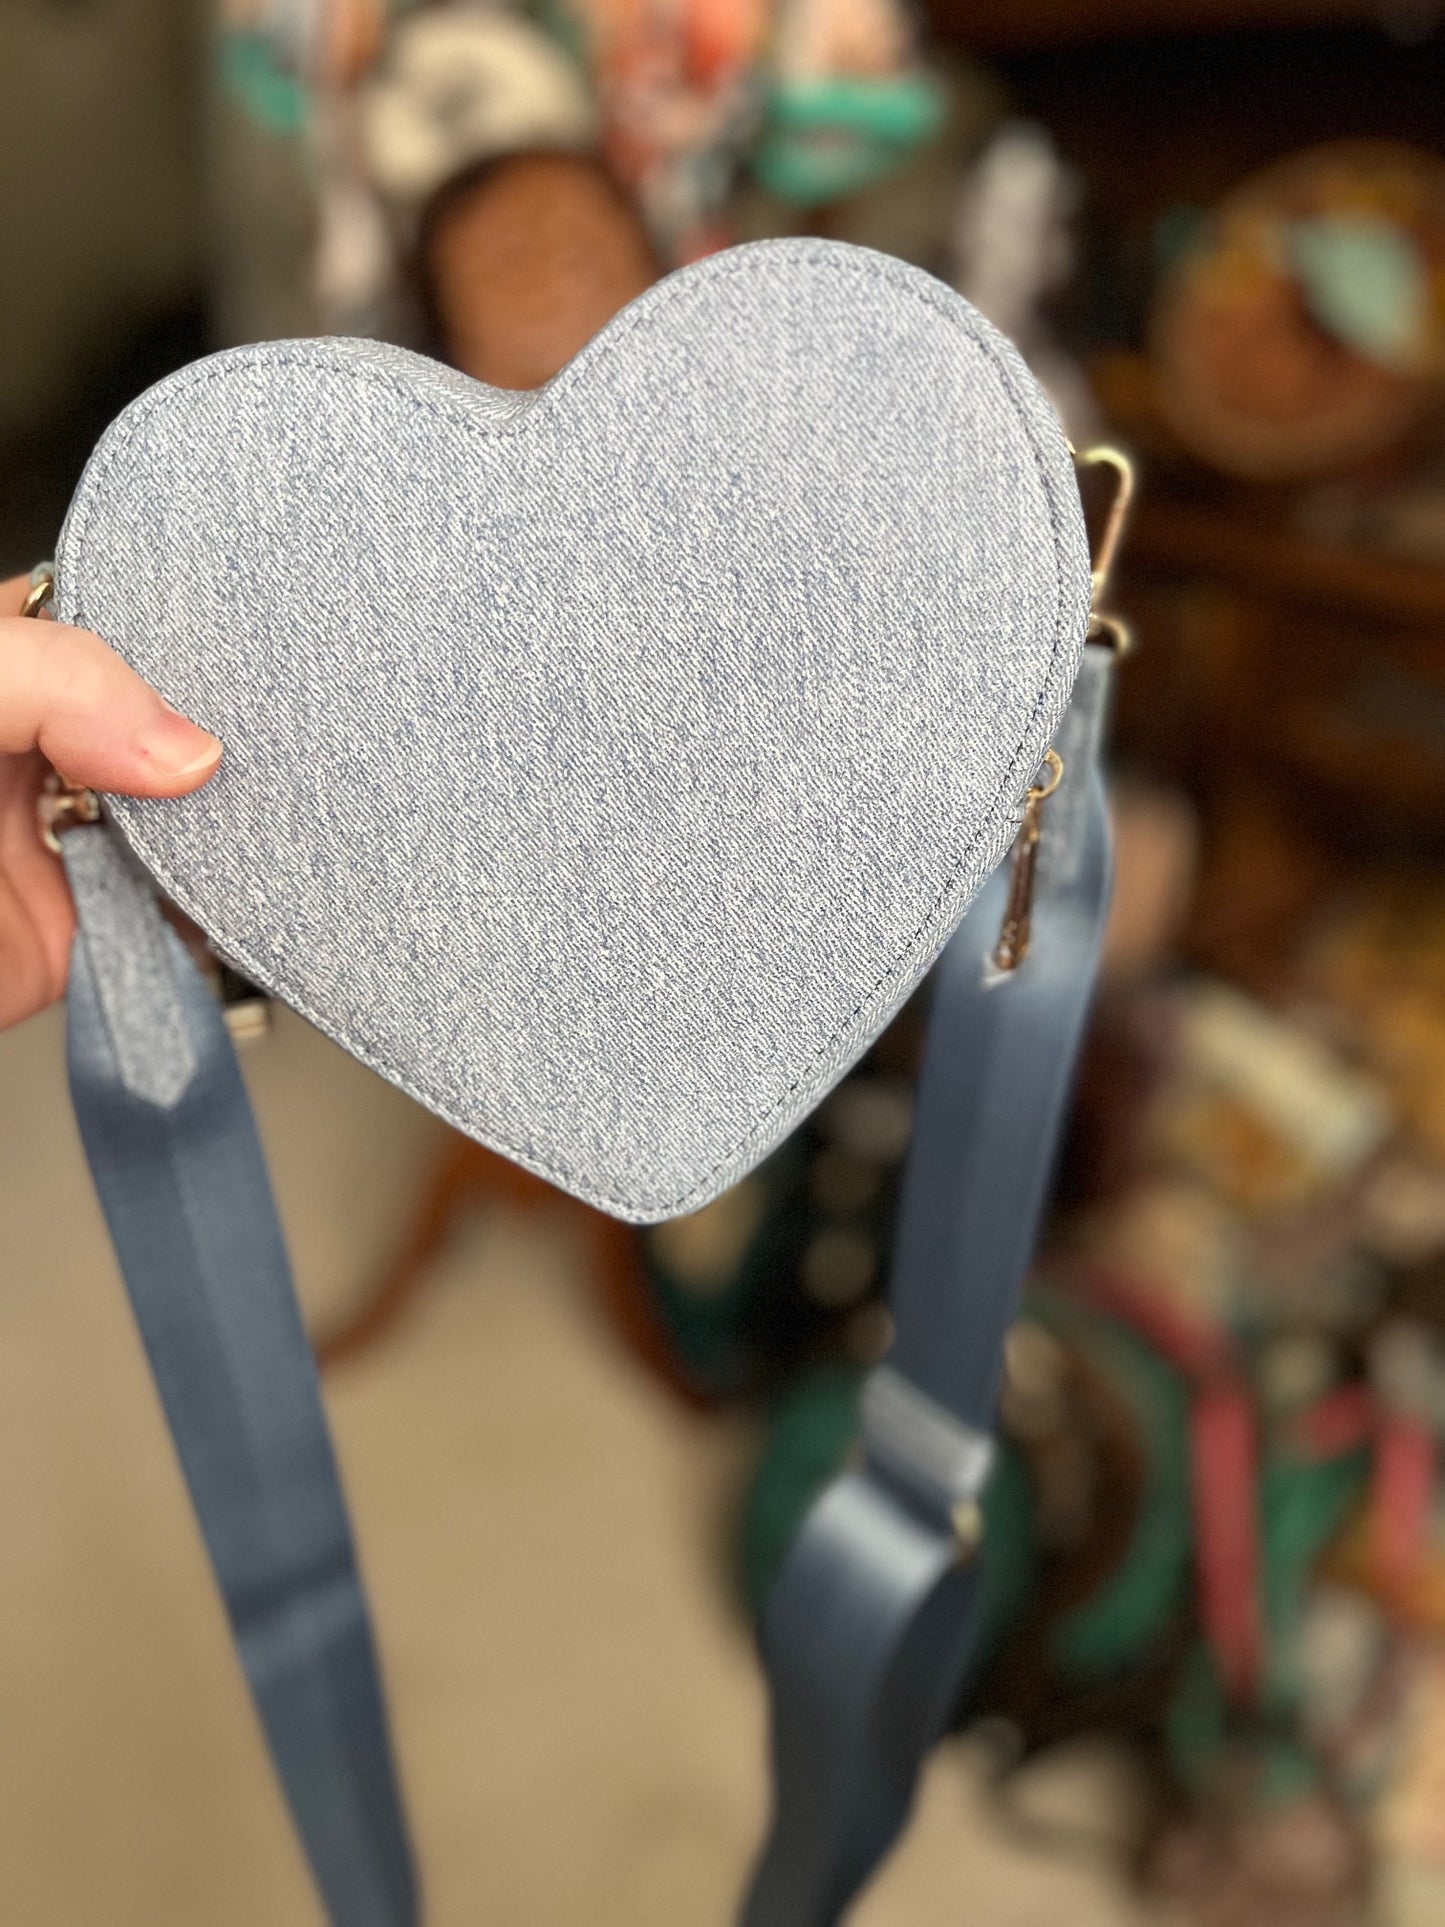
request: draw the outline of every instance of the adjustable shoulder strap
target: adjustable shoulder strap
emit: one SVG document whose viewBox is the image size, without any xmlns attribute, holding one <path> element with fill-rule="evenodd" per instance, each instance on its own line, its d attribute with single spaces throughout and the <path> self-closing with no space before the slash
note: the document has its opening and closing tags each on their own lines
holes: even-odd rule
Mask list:
<svg viewBox="0 0 1445 1927">
<path fill-rule="evenodd" d="M 1098 755 L 1112 659 L 1109 650 L 1090 646 L 1057 747 L 1065 768 L 1048 806 L 1038 853 L 1031 944 L 1017 968 L 1001 972 L 994 960 L 1011 885 L 1007 864 L 986 885 L 939 962 L 895 1247 L 891 1299 L 896 1335 L 890 1357 L 864 1382 L 862 1454 L 818 1498 L 793 1543 L 766 1607 L 761 1640 L 772 1692 L 773 1822 L 741 1916 L 745 1927 L 825 1927 L 836 1921 L 893 1842 L 909 1807 L 920 1766 L 953 1707 L 968 1664 L 976 1583 L 977 1502 L 992 1460 L 991 1432 L 1004 1341 L 1037 1235 L 1092 986 L 1109 889 L 1109 838 Z"/>
<path fill-rule="evenodd" d="M 369 1620 L 308 1340 L 302 1325 L 256 1128 L 222 1014 L 146 886 L 104 825 L 69 830 L 60 841 L 79 917 L 69 996 L 68 1039 L 71 1084 L 81 1134 L 175 1444 L 276 1767 L 330 1918 L 341 1927 L 410 1927 L 419 1918 L 415 1881 L 395 1777 Z"/>
</svg>

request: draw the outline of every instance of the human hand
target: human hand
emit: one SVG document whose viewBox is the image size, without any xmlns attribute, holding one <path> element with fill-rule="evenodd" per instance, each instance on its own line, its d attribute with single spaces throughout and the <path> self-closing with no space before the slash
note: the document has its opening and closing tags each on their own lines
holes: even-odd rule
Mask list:
<svg viewBox="0 0 1445 1927">
<path fill-rule="evenodd" d="M 222 753 L 218 740 L 174 712 L 98 636 L 44 619 L 24 619 L 19 613 L 29 585 L 23 576 L 0 585 L 0 1030 L 47 1007 L 64 993 L 75 918 L 62 864 L 42 843 L 36 817 L 37 800 L 49 767 L 60 768 L 73 783 L 138 796 L 179 796 L 200 787 L 215 771 Z"/>
</svg>

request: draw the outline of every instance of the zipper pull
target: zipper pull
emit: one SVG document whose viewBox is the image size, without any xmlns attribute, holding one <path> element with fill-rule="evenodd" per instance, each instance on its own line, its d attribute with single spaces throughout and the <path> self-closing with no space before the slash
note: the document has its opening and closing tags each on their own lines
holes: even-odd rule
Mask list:
<svg viewBox="0 0 1445 1927">
<path fill-rule="evenodd" d="M 995 966 L 1001 971 L 1013 971 L 1025 958 L 1029 949 L 1036 868 L 1042 832 L 1042 805 L 1056 791 L 1065 767 L 1057 752 L 1051 749 L 1043 757 L 1049 773 L 1045 783 L 1036 782 L 1027 790 L 1022 820 L 1013 851 L 1009 892 L 994 958 Z"/>
</svg>

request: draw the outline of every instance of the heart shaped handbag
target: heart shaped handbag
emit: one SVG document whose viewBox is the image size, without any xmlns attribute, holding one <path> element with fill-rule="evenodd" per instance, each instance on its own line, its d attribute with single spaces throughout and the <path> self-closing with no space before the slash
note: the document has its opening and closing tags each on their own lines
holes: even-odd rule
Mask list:
<svg viewBox="0 0 1445 1927">
<path fill-rule="evenodd" d="M 62 847 L 80 915 L 69 1016 L 72 1081 L 82 1133 L 259 1709 L 331 1918 L 349 1925 L 418 1918 L 364 1601 L 260 1150 L 218 1010 L 156 904 L 159 894 L 197 923 L 218 955 L 463 1131 L 618 1218 L 647 1222 L 698 1208 L 763 1158 L 864 1050 L 967 920 L 981 936 L 959 980 L 977 1037 L 939 1049 L 949 1102 L 967 1101 L 983 1190 L 1012 1197 L 1022 1085 L 988 1040 L 1045 1040 L 1044 1163 L 1077 1039 L 1107 871 L 1094 767 L 1107 652 L 1090 647 L 1091 570 L 1072 456 L 1050 407 L 1014 351 L 956 294 L 902 262 L 821 241 L 739 247 L 671 276 L 626 310 L 543 391 L 502 394 L 396 347 L 335 339 L 230 350 L 179 372 L 131 405 L 99 444 L 75 495 L 56 556 L 56 613 L 105 637 L 161 694 L 224 741 L 220 773 L 198 794 L 171 801 L 61 798 Z M 981 1478 L 998 1337 L 984 1318 L 985 1387 L 950 1446 L 951 1389 L 892 1360 L 873 1392 L 876 1470 L 902 1492 L 909 1466 L 931 1466 L 955 1566 L 954 1513 Z M 792 1837 L 781 1788 L 796 1783 L 779 1702 L 779 1818 L 748 1918 L 829 1919 L 832 1847 Z M 961 1119 L 930 1124 L 926 1088 L 914 1161 L 932 1155 L 958 1215 Z M 1068 1010 L 1056 1023 L 1025 1007 L 1051 916 Z M 1013 1213 L 999 1318 L 1028 1258 L 1043 1175 Z M 1045 755 L 1065 778 L 1040 841 Z M 853 1794 L 801 1793 L 811 1826 Z M 950 1258 L 932 1288 L 969 1303 Z M 863 1831 L 886 1845 L 888 1795 Z M 932 1705 L 949 1666 L 928 1663 Z M 1024 825 L 1012 879 L 999 866 Z"/>
</svg>

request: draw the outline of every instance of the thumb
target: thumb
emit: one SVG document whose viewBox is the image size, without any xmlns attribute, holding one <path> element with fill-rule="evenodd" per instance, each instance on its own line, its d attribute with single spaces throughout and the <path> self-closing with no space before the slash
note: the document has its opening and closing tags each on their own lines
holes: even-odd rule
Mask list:
<svg viewBox="0 0 1445 1927">
<path fill-rule="evenodd" d="M 172 711 L 98 636 L 51 621 L 0 616 L 0 752 L 21 754 L 37 748 L 72 781 L 100 789 L 139 795 L 169 796 L 187 793 L 206 781 L 220 762 L 221 746 L 216 737 Z M 0 609 L 18 608 L 24 581 L 0 588 Z"/>
</svg>

